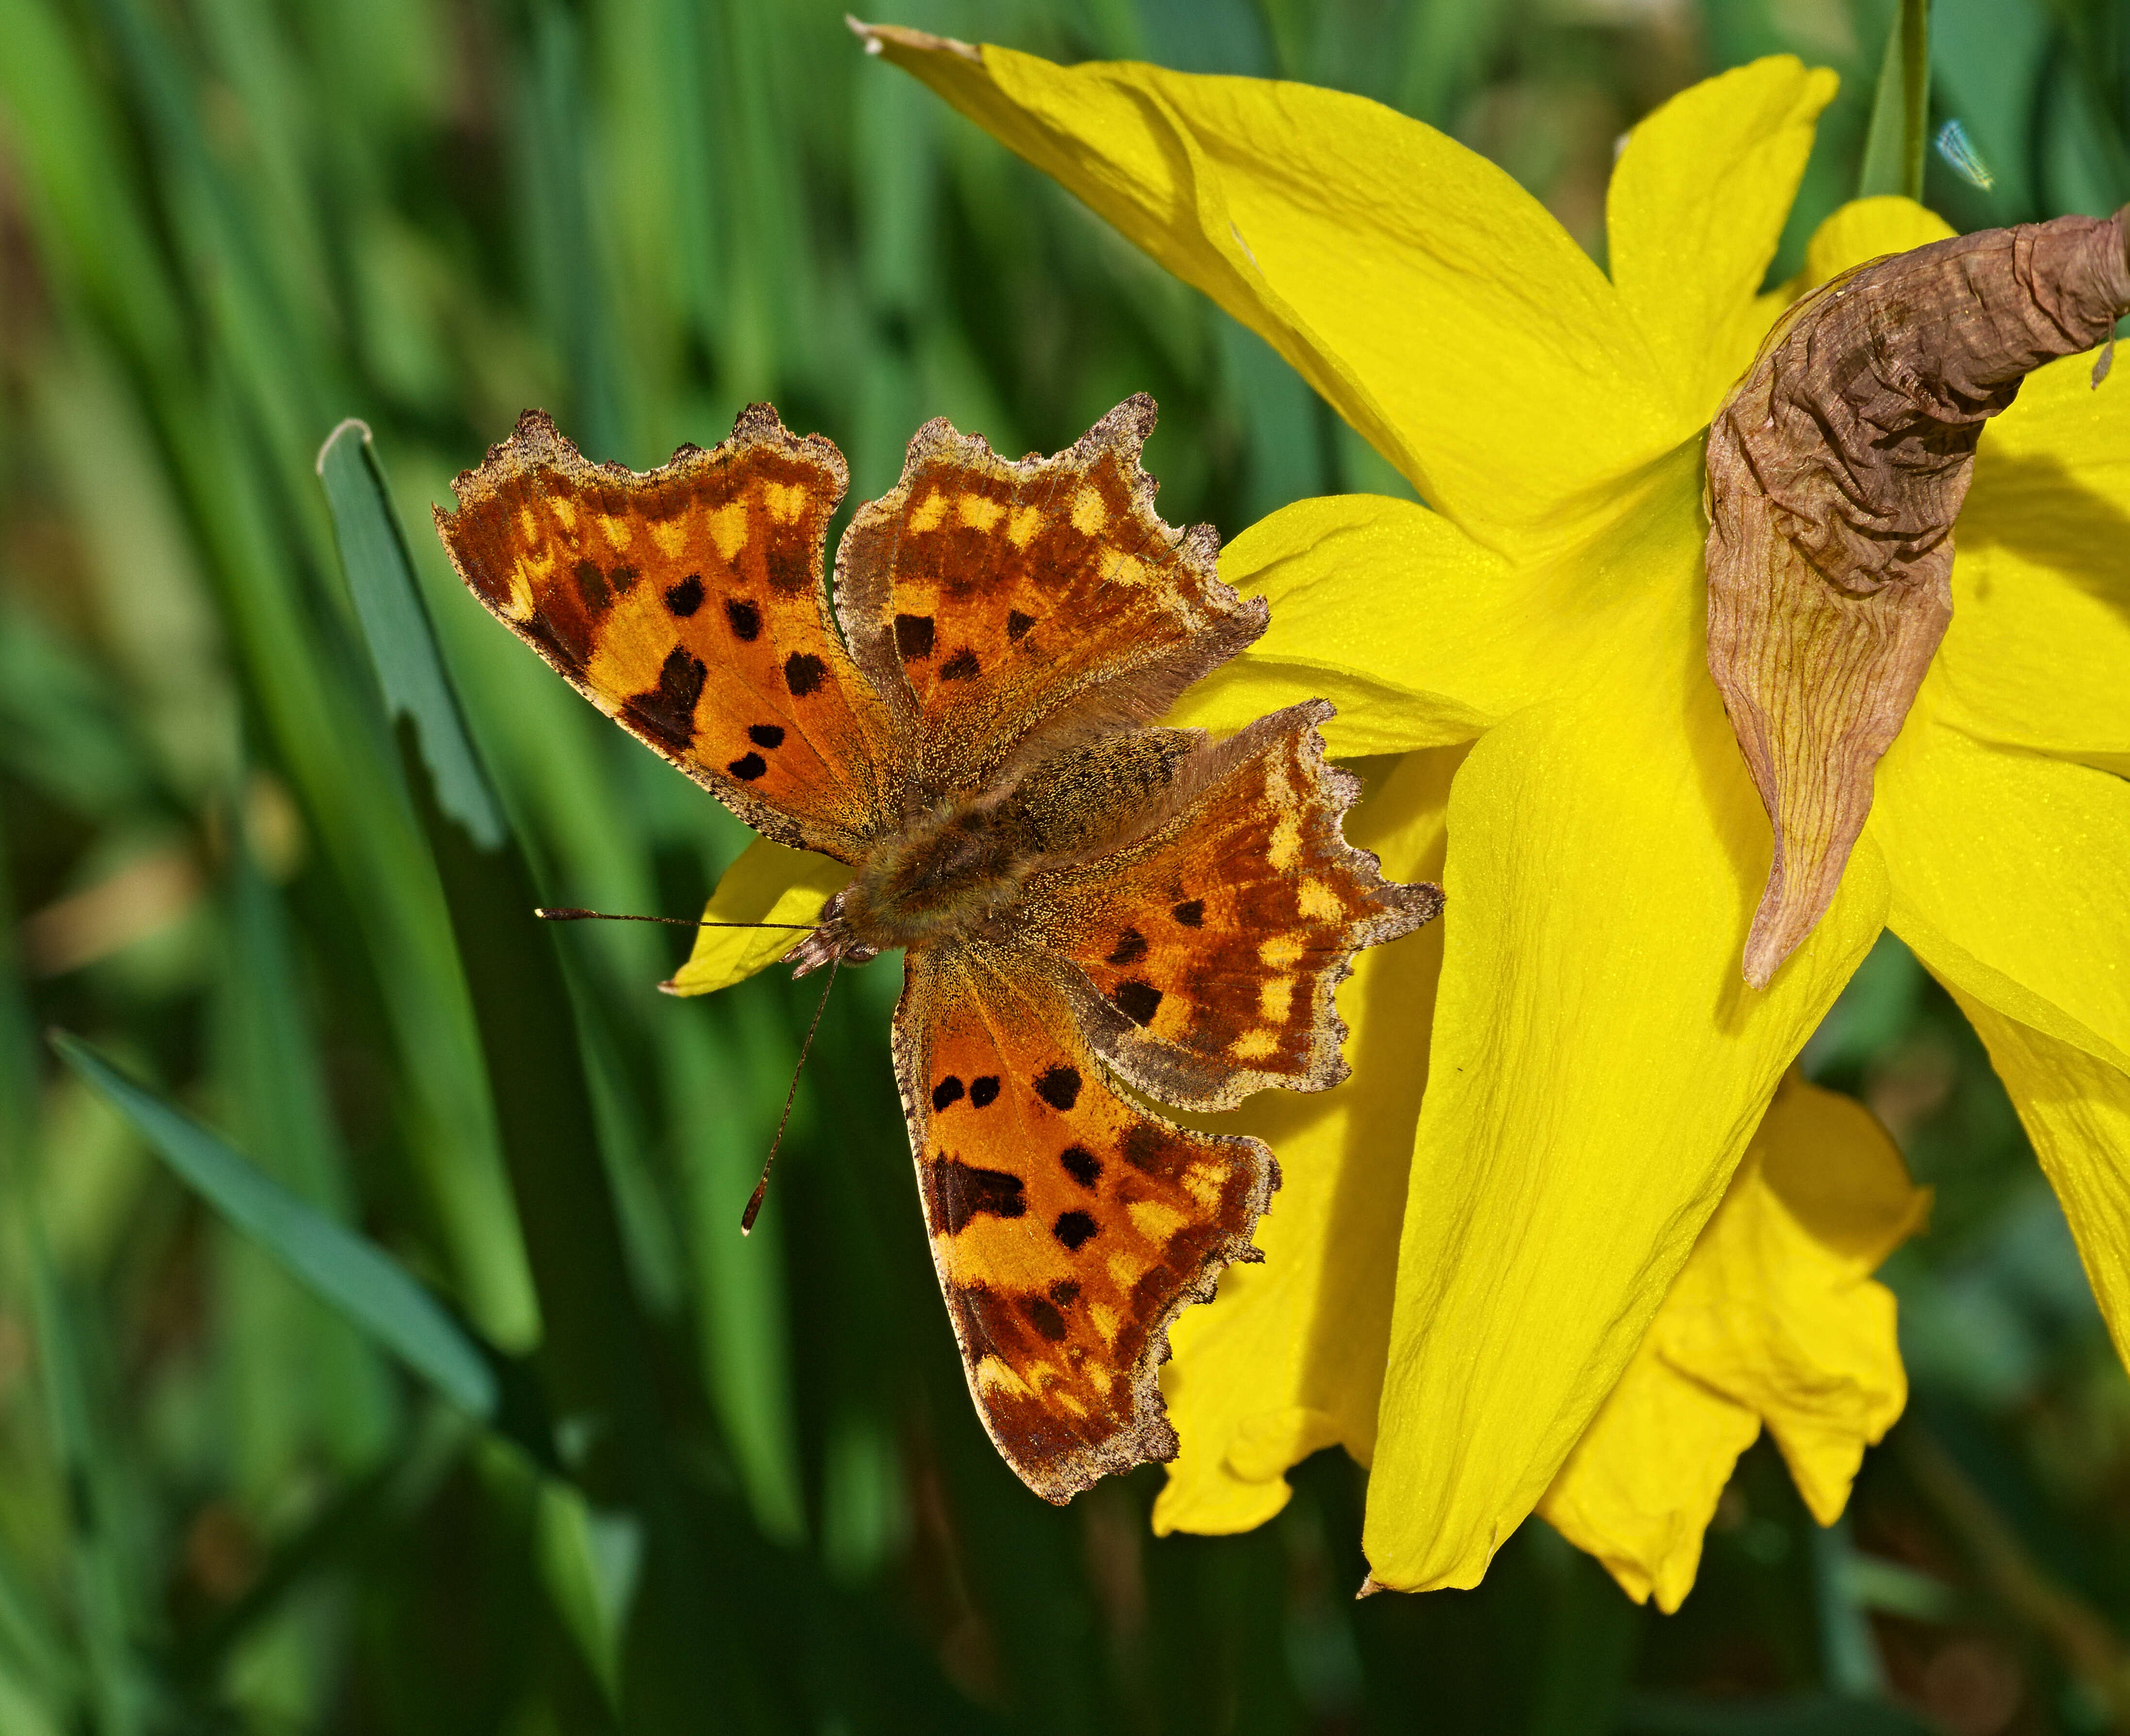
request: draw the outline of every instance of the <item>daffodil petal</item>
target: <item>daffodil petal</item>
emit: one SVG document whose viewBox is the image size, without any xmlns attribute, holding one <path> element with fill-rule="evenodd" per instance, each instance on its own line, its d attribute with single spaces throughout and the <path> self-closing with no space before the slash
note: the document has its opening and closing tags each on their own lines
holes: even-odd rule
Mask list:
<svg viewBox="0 0 2130 1736">
<path fill-rule="evenodd" d="M 1896 1341 L 1894 1298 L 1870 1276 L 1889 1252 L 1922 1223 L 1929 1196 L 1913 1185 L 1891 1138 L 1860 1104 L 1792 1077 L 1778 1093 L 1717 1212 L 1705 1227 L 1634 1357 L 1538 1508 L 1569 1539 L 1601 1559 L 1631 1596 L 1674 1611 L 1694 1581 L 1703 1533 L 1737 1456 L 1767 1423 L 1810 1509 L 1823 1524 L 1839 1518 L 1865 1447 L 1881 1439 L 1904 1405 L 1907 1385 Z"/>
<path fill-rule="evenodd" d="M 2119 1068 L 2130 1067 L 2130 961 L 2115 940 L 2130 903 L 2130 781 L 2042 754 L 1994 747 L 1930 717 L 1913 717 L 1880 765 L 1874 812 L 1865 836 L 1879 842 L 1893 885 L 1889 923 L 1936 974 L 2010 1017 Z"/>
<path fill-rule="evenodd" d="M 841 861 L 757 838 L 727 870 L 705 908 L 704 922 L 795 925 L 759 928 L 705 927 L 699 930 L 690 956 L 664 987 L 668 992 L 684 996 L 705 994 L 731 986 L 779 960 L 800 937 L 796 926 L 812 927 L 829 899 L 848 883 L 852 870 Z"/>
<path fill-rule="evenodd" d="M 1839 1518 L 1865 1447 L 1882 1438 L 1905 1405 L 1906 1384 L 1895 1337 L 1895 1299 L 1870 1276 L 1896 1245 L 1922 1225 L 1929 1195 L 1913 1185 L 1894 1143 L 1866 1109 L 1846 1098 L 1793 1079 L 1779 1094 L 1744 1166 L 1659 1315 L 1654 1334 L 1665 1361 L 1757 1413 L 1776 1438 L 1808 1506 L 1822 1524 Z"/>
<path fill-rule="evenodd" d="M 1954 618 L 1941 653 L 1948 719 L 1992 742 L 2038 748 L 2120 773 L 2130 773 L 2130 591 L 2121 556 L 2130 535 L 2130 406 L 2120 379 L 2093 389 L 2089 360 L 2071 356 L 2029 375 L 2013 407 L 1989 424 L 1978 451 L 1971 489 L 1956 526 Z"/>
<path fill-rule="evenodd" d="M 1280 707 L 1321 696 L 1339 708 L 1323 732 L 1334 755 L 1352 757 L 1469 741 L 1502 715 L 1544 693 L 1573 665 L 1575 638 L 1553 614 L 1541 586 L 1440 516 L 1411 502 L 1358 494 L 1305 500 L 1281 509 L 1244 532 L 1222 551 L 1220 576 L 1240 591 L 1263 595 L 1271 606 L 1271 626 L 1251 649 L 1189 691 L 1170 721 L 1230 732 Z"/>
<path fill-rule="evenodd" d="M 2130 1362 L 2130 1076 L 2123 1068 L 2006 1015 L 1988 999 L 1966 991 L 1959 979 L 1940 973 L 1984 1045 L 2065 1211 L 2088 1276 L 2119 1355 Z"/>
<path fill-rule="evenodd" d="M 1469 1586 L 1543 1493 L 1630 1361 L 1755 1129 L 1780 1075 L 1880 930 L 1887 893 L 1875 848 L 1861 843 L 1827 918 L 1764 993 L 1745 987 L 1736 962 L 1772 851 L 1766 822 L 1688 631 L 1644 648 L 1636 680 L 1605 680 L 1581 698 L 1527 707 L 1482 737 L 1459 775 L 1450 801 L 1445 962 L 1400 1253 L 1392 1336 L 1363 1540 L 1375 1578 L 1403 1590 Z"/>
<path fill-rule="evenodd" d="M 1666 1613 L 1675 1611 L 1695 1582 L 1704 1536 L 1736 1460 L 1760 1432 L 1758 1414 L 1669 1366 L 1647 1337 L 1538 1505 L 1537 1512 L 1574 1545 L 1598 1559 L 1635 1602 L 1655 1600 Z"/>
<path fill-rule="evenodd" d="M 909 32 L 874 31 L 881 51 L 1081 199 L 1162 264 L 1264 337 L 1438 508 L 1489 546 L 1603 506 L 1603 486 L 1662 452 L 1679 437 L 1663 382 L 1611 284 L 1549 213 L 1500 169 L 1430 128 L 1364 98 L 1299 84 L 1181 74 L 1135 63 L 1093 63 L 1068 69 L 994 45 L 975 50 Z"/>
<path fill-rule="evenodd" d="M 1659 108 L 1632 130 L 1615 166 L 1607 198 L 1611 277 L 1670 389 L 1681 436 L 1707 422 L 1722 396 L 1750 364 L 1760 334 L 1741 315 L 1751 307 L 1774 254 L 1810 150 L 1817 116 L 1836 93 L 1836 76 L 1784 55 L 1761 60 L 1694 85 Z"/>
<path fill-rule="evenodd" d="M 1801 294 L 1870 260 L 1951 237 L 1956 232 L 1943 219 L 1914 200 L 1895 195 L 1880 195 L 1848 202 L 1822 221 L 1808 245 L 1804 269 L 1795 289 Z"/>
<path fill-rule="evenodd" d="M 1361 955 L 1339 997 L 1353 1077 L 1324 1095 L 1263 1094 L 1236 1114 L 1207 1121 L 1219 1130 L 1253 1132 L 1272 1144 L 1281 1162 L 1282 1184 L 1258 1232 L 1264 1263 L 1228 1267 L 1212 1303 L 1185 1312 L 1171 1333 L 1175 1357 L 1163 1371 L 1163 1390 L 1182 1447 L 1153 1512 L 1156 1532 L 1225 1533 L 1250 1529 L 1273 1515 L 1288 1500 L 1286 1470 L 1321 1447 L 1339 1443 L 1365 1463 L 1373 1447 L 1414 1128 L 1426 1077 L 1424 1047 L 1441 952 L 1440 923 Z M 1381 856 L 1387 876 L 1410 881 L 1440 875 L 1449 780 L 1462 752 L 1450 750 L 1406 755 L 1350 817 L 1348 837 Z"/>
</svg>

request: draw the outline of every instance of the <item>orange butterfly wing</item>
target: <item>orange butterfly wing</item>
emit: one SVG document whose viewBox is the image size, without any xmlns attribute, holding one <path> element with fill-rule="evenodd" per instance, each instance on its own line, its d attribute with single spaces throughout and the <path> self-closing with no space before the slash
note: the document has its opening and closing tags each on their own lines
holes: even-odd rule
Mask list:
<svg viewBox="0 0 2130 1736">
<path fill-rule="evenodd" d="M 1187 1304 L 1209 1296 L 1222 1266 L 1258 1257 L 1249 1239 L 1278 1178 L 1269 1149 L 1254 1137 L 1213 1136 L 1179 1128 L 1120 1096 L 1077 1027 L 1054 961 L 1029 948 L 961 941 L 910 954 L 895 1029 L 895 1060 L 934 1258 L 976 1405 L 998 1449 L 1033 1490 L 1061 1504 L 1105 1474 L 1173 1457 L 1177 1446 L 1157 1386 L 1170 1323 Z"/>
<path fill-rule="evenodd" d="M 1139 466 L 1139 449 L 1155 422 L 1153 401 L 1142 393 L 1119 405 L 1067 451 L 1011 462 L 938 419 L 914 436 L 897 488 L 857 510 L 838 552 L 837 608 L 854 652 L 900 715 L 913 720 L 923 775 L 934 797 L 978 788 L 1015 746 L 1069 729 L 1094 732 L 1154 721 L 1189 684 L 1235 654 L 1263 632 L 1268 613 L 1261 599 L 1241 599 L 1216 576 L 1217 539 L 1209 526 L 1178 532 L 1153 512 L 1154 484 Z"/>
<path fill-rule="evenodd" d="M 460 511 L 435 517 L 459 574 L 485 606 L 604 712 L 721 799 L 746 823 L 771 840 L 854 861 L 867 838 L 900 814 L 898 728 L 873 685 L 851 661 L 829 619 L 821 565 L 826 526 L 848 484 L 844 460 L 829 441 L 789 434 L 769 406 L 752 406 L 715 450 L 682 447 L 666 465 L 646 474 L 586 461 L 542 412 L 528 411 L 510 437 L 455 483 Z"/>
<path fill-rule="evenodd" d="M 1184 1108 L 1226 1109 L 1265 1086 L 1322 1090 L 1345 1077 L 1335 993 L 1359 950 L 1411 932 L 1440 912 L 1439 889 L 1384 882 L 1374 856 L 1344 842 L 1341 818 L 1360 789 L 1353 775 L 1326 764 L 1316 726 L 1333 710 L 1319 700 L 1266 717 L 1228 741 L 1202 748 L 1182 770 L 1177 813 L 1145 838 L 1091 861 L 1033 875 L 1022 891 L 1025 937 L 1076 965 L 1091 995 L 1073 984 L 1076 1011 L 1091 1040 L 1135 1087 Z"/>
</svg>

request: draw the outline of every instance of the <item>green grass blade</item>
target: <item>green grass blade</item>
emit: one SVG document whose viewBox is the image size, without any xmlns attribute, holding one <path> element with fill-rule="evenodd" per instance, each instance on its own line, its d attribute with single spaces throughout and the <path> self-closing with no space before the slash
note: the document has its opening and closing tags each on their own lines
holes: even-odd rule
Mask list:
<svg viewBox="0 0 2130 1736">
<path fill-rule="evenodd" d="M 1928 0 L 1903 0 L 1887 44 L 1869 126 L 1858 191 L 1860 197 L 1894 194 L 1921 199 L 1929 110 Z"/>
<path fill-rule="evenodd" d="M 222 907 L 226 920 L 220 977 L 213 998 L 213 1115 L 232 1143 L 297 1196 L 337 1223 L 357 1219 L 349 1156 L 332 1107 L 327 1071 L 317 1042 L 313 999 L 300 989 L 301 956 L 278 892 L 252 859 L 248 836 L 232 849 Z M 358 1328 L 298 1287 L 266 1249 L 234 1233 L 217 1238 L 217 1292 L 227 1343 L 222 1393 L 227 1437 L 239 1486 L 259 1502 L 318 1453 L 350 1473 L 370 1466 L 398 1434 L 396 1390 L 375 1346 Z"/>
<path fill-rule="evenodd" d="M 476 1343 L 412 1276 L 380 1249 L 308 1205 L 229 1147 L 217 1136 L 122 1075 L 86 1043 L 64 1033 L 51 1037 L 57 1052 L 99 1095 L 131 1123 L 176 1172 L 236 1228 L 256 1238 L 319 1296 L 378 1340 L 460 1408 L 487 1421 L 499 1413 L 500 1393 L 496 1373 Z"/>
<path fill-rule="evenodd" d="M 30 1327 L 41 1368 L 45 1419 L 67 1500 L 67 1549 L 79 1647 L 81 1681 L 98 1736 L 129 1736 L 145 1729 L 146 1686 L 131 1638 L 133 1606 L 127 1559 L 117 1535 L 118 1519 L 109 1495 L 107 1443 L 99 1439 L 83 1350 L 54 1263 L 25 1160 L 36 1139 L 36 1080 L 27 1009 L 9 926 L 0 925 L 0 1231 L 8 1231 L 7 1253 L 23 1271 Z M 12 1575 L 0 1606 L 6 1633 L 20 1654 L 47 1658 L 56 1672 L 73 1673 L 41 1642 L 40 1627 L 19 1614 Z M 0 909 L 12 908 L 5 861 L 0 856 Z"/>
<path fill-rule="evenodd" d="M 504 818 L 470 738 L 453 690 L 447 679 L 384 477 L 375 464 L 368 425 L 350 417 L 336 428 L 320 450 L 316 465 L 327 496 L 351 598 L 391 714 L 410 718 L 442 810 L 461 823 L 484 850 L 497 848 L 504 841 Z"/>
</svg>

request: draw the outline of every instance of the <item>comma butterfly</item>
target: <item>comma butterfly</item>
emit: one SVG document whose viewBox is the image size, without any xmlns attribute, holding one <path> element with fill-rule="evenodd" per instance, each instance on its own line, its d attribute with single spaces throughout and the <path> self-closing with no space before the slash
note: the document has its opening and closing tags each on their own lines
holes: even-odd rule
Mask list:
<svg viewBox="0 0 2130 1736">
<path fill-rule="evenodd" d="M 1278 1177 L 1263 1142 L 1182 1128 L 1139 1100 L 1216 1111 L 1267 1085 L 1319 1090 L 1344 1076 L 1335 993 L 1358 949 L 1404 935 L 1438 913 L 1439 888 L 1388 883 L 1340 832 L 1359 784 L 1323 758 L 1321 700 L 1274 713 L 1225 741 L 1157 723 L 1180 694 L 1263 632 L 1268 610 L 1217 579 L 1215 532 L 1164 525 L 1138 459 L 1156 409 L 1144 394 L 1120 405 L 1067 452 L 1010 463 L 940 419 L 918 432 L 895 491 L 858 509 L 839 546 L 832 607 L 821 570 L 827 523 L 847 489 L 845 460 L 827 439 L 792 436 L 768 405 L 751 406 L 714 451 L 687 446 L 647 475 L 590 463 L 536 410 L 455 486 L 461 510 L 436 518 L 460 575 L 489 608 L 591 701 L 771 839 L 839 859 L 856 873 L 786 958 L 800 970 L 906 951 L 892 1047 L 931 1246 L 977 1409 L 999 1450 L 1034 1491 L 1061 1503 L 1102 1476 L 1177 1450 L 1156 1382 L 1171 1323 L 1233 1261 L 1260 1258 L 1250 1239 Z"/>
</svg>

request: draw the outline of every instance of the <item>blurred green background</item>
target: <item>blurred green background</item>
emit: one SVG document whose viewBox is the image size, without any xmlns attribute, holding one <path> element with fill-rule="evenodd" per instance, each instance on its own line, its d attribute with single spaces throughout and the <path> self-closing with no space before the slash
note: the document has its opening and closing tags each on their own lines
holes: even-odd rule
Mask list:
<svg viewBox="0 0 2130 1736">
<path fill-rule="evenodd" d="M 1008 452 L 1061 447 L 1127 393 L 1153 392 L 1163 515 L 1235 531 L 1295 497 L 1402 484 L 1266 349 L 905 78 L 865 59 L 827 0 L 0 0 L 0 1732 L 1085 1731 L 2007 1732 L 2130 1729 L 2130 1400 L 2051 1199 L 1975 1040 L 1904 951 L 1884 942 L 1807 1052 L 1811 1072 L 1872 1104 L 1938 1195 L 1934 1228 L 1893 1262 L 1915 1399 L 1835 1531 L 1812 1527 L 1765 1444 L 1741 1463 L 1681 1614 L 1641 1611 L 1536 1521 L 1509 1543 L 1477 1592 L 1354 1600 L 1363 1474 L 1329 1453 L 1300 1467 L 1289 1511 L 1249 1537 L 1152 1538 L 1153 1467 L 1053 1510 L 1003 1469 L 975 1423 L 926 1254 L 886 1054 L 894 966 L 855 973 L 829 1007 L 762 1227 L 743 1242 L 734 1222 L 773 1128 L 812 996 L 771 973 L 707 1002 L 657 995 L 685 940 L 654 929 L 536 930 L 528 902 L 690 913 L 746 839 L 735 821 L 581 703 L 458 593 L 422 510 L 530 404 L 549 407 L 591 455 L 647 467 L 761 398 L 846 448 L 858 498 L 887 487 L 915 426 L 943 413 Z M 1891 0 L 912 0 L 891 20 L 1044 52 L 1294 77 L 1359 91 L 1449 131 L 1506 166 L 1595 251 L 1616 137 L 1693 79 L 1780 50 L 1842 72 L 1776 275 L 1855 187 Z M 2115 206 L 2130 190 L 2130 5 L 1940 0 L 1932 19 L 1932 126 L 1957 117 L 1991 184 L 1932 152 L 1928 197 L 1962 228 Z M 446 1404 L 226 1224 L 45 1042 L 47 1026 L 76 1031 L 316 1208 L 387 1247 L 488 1347 L 489 1424 Z M 380 699 L 313 456 L 343 416 L 365 417 L 515 849 L 479 852 L 436 814 Z"/>
</svg>

